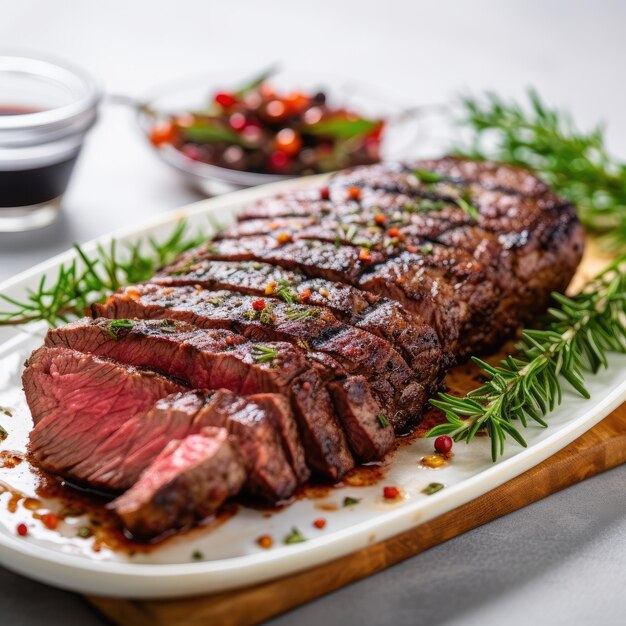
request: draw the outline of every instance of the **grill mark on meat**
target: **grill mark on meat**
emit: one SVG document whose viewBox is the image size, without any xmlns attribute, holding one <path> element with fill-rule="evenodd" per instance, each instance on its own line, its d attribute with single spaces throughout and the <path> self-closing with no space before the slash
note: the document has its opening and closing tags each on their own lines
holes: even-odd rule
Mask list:
<svg viewBox="0 0 626 626">
<path fill-rule="evenodd" d="M 365 376 L 377 396 L 389 409 L 395 427 L 403 430 L 419 416 L 419 410 L 425 399 L 424 383 L 429 384 L 430 380 L 422 382 L 390 344 L 378 336 L 342 323 L 327 309 L 300 304 L 287 304 L 276 298 L 264 297 L 265 308 L 262 313 L 254 309 L 256 297 L 223 291 L 212 292 L 192 287 L 165 288 L 151 284 L 133 287 L 134 298 L 127 298 L 128 292 L 111 296 L 106 303 L 95 307 L 97 315 L 108 317 L 166 318 L 185 321 L 201 328 L 228 328 L 253 340 L 288 341 L 312 350 L 328 354 L 349 374 Z M 300 315 L 311 315 L 305 319 L 290 319 L 294 312 Z"/>
<path fill-rule="evenodd" d="M 129 329 L 118 328 L 112 336 L 110 320 L 94 320 L 84 319 L 49 331 L 45 341 L 49 345 L 71 346 L 78 350 L 108 357 L 125 364 L 148 368 L 186 381 L 195 388 L 204 389 L 224 388 L 245 395 L 263 392 L 283 393 L 289 397 L 299 422 L 300 434 L 306 451 L 308 466 L 335 481 L 355 465 L 344 435 L 335 417 L 329 397 L 316 372 L 310 369 L 303 354 L 288 343 L 276 342 L 269 344 L 276 352 L 276 357 L 270 362 L 257 362 L 253 345 L 243 337 L 226 330 L 199 329 L 183 323 L 157 321 L 138 321 Z"/>
<path fill-rule="evenodd" d="M 269 285 L 276 285 L 268 290 L 275 292 L 281 283 L 286 283 L 300 294 L 310 291 L 307 302 L 311 305 L 329 307 L 340 320 L 372 333 L 388 341 L 398 349 L 406 361 L 417 374 L 421 383 L 427 387 L 435 388 L 451 358 L 449 354 L 442 354 L 438 338 L 431 326 L 425 324 L 421 318 L 405 309 L 400 303 L 360 290 L 356 287 L 319 278 L 310 278 L 299 271 L 293 271 L 265 263 L 251 262 L 212 261 L 204 259 L 190 265 L 188 261 L 176 263 L 158 273 L 150 282 L 167 287 L 192 285 L 214 290 L 224 289 L 265 297 Z M 129 299 L 136 297 L 137 289 L 131 288 L 118 297 Z"/>
</svg>

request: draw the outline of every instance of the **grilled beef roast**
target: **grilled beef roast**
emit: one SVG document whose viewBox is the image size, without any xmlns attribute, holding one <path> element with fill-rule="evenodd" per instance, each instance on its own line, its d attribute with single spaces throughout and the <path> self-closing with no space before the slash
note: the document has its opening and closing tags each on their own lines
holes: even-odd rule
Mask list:
<svg viewBox="0 0 626 626">
<path fill-rule="evenodd" d="M 327 187 L 292 191 L 258 201 L 240 212 L 238 222 L 217 234 L 214 240 L 187 252 L 144 284 L 127 287 L 93 308 L 93 320 L 82 320 L 49 332 L 46 347 L 33 355 L 24 375 L 24 385 L 36 424 L 30 439 L 34 457 L 53 472 L 130 490 L 112 505 L 133 531 L 151 535 L 203 516 L 241 486 L 269 502 L 286 498 L 311 472 L 337 481 L 358 461 L 380 460 L 393 444 L 393 437 L 419 421 L 423 404 L 455 359 L 490 350 L 548 304 L 551 291 L 564 291 L 581 257 L 584 237 L 573 206 L 557 197 L 545 184 L 527 171 L 493 163 L 446 158 L 357 168 L 333 175 Z M 222 434 L 199 434 L 205 426 L 224 427 Z M 68 429 L 75 444 L 64 444 L 59 433 Z M 181 441 L 155 459 L 168 440 Z M 206 488 L 206 506 L 198 500 Z M 179 449 L 181 465 L 172 464 Z M 224 488 L 215 496 L 218 479 Z M 105 400 L 96 401 L 102 388 Z"/>
</svg>

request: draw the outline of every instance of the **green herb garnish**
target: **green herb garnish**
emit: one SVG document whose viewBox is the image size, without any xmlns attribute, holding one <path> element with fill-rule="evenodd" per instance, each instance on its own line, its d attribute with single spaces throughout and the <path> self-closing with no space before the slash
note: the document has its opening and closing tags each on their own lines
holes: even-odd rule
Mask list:
<svg viewBox="0 0 626 626">
<path fill-rule="evenodd" d="M 609 265 L 578 294 L 570 298 L 558 293 L 551 294 L 560 308 L 550 308 L 542 330 L 523 330 L 518 356 L 509 356 L 498 366 L 492 366 L 475 357 L 471 358 L 483 371 L 488 381 L 462 398 L 443 393 L 430 403 L 443 411 L 448 421 L 433 428 L 427 436 L 449 435 L 456 441 L 471 441 L 479 430 L 487 432 L 491 439 L 491 449 L 493 461 L 503 453 L 506 437 L 510 436 L 522 446 L 527 446 L 517 426 L 526 427 L 531 420 L 545 427 L 544 416 L 561 402 L 561 388 L 563 379 L 584 398 L 590 397 L 584 383 L 585 371 L 596 373 L 599 369 L 608 367 L 607 353 L 612 352 L 626 352 L 626 254 Z"/>
<path fill-rule="evenodd" d="M 415 169 L 417 170 L 413 170 L 414 175 L 418 178 L 419 181 L 427 184 L 431 184 L 439 182 L 445 179 L 443 175 L 433 171 L 429 171 L 420 169 Z"/>
<path fill-rule="evenodd" d="M 129 329 L 133 328 L 134 324 L 133 320 L 125 319 L 113 319 L 109 324 L 107 330 L 108 333 L 112 338 L 117 340 L 119 337 L 119 332 L 123 329 Z"/>
<path fill-rule="evenodd" d="M 443 483 L 439 483 L 433 482 L 435 483 L 430 483 L 427 487 L 422 490 L 422 493 L 426 495 L 431 495 L 443 489 L 444 487 Z"/>
<path fill-rule="evenodd" d="M 81 537 L 82 538 L 87 538 L 91 537 L 93 533 L 91 529 L 88 527 L 81 527 L 77 532 L 77 536 Z"/>
<path fill-rule="evenodd" d="M 464 197 L 461 196 L 457 198 L 456 197 L 455 202 L 469 217 L 475 221 L 479 219 L 480 215 L 478 208 L 476 207 L 469 201 Z"/>
<path fill-rule="evenodd" d="M 290 533 L 285 537 L 284 542 L 286 544 L 293 544 L 305 542 L 306 538 L 302 534 L 296 527 L 293 527 Z"/>
<path fill-rule="evenodd" d="M 255 344 L 252 349 L 255 360 L 259 363 L 271 362 L 278 356 L 278 352 L 276 349 L 266 346 Z"/>
<path fill-rule="evenodd" d="M 0 441 L 4 441 L 8 436 L 8 432 L 0 424 Z"/>
<path fill-rule="evenodd" d="M 365 136 L 371 133 L 379 126 L 380 122 L 366 119 L 329 119 L 320 121 L 315 124 L 306 125 L 302 128 L 303 133 L 326 136 L 332 138 L 342 140 L 347 140 L 359 137 Z"/>
<path fill-rule="evenodd" d="M 233 95 L 240 99 L 244 97 L 249 93 L 255 90 L 270 78 L 277 70 L 277 66 L 271 66 L 263 71 L 253 78 L 247 81 L 233 92 Z"/>
<path fill-rule="evenodd" d="M 279 297 L 284 301 L 289 304 L 299 302 L 300 298 L 298 294 L 292 287 L 289 281 L 283 279 L 277 282 L 278 288 L 275 294 Z"/>
<path fill-rule="evenodd" d="M 315 318 L 320 316 L 320 309 L 315 308 L 296 305 L 291 305 L 285 308 L 285 316 L 287 320 L 294 321 L 299 321 L 311 318 Z"/>
<path fill-rule="evenodd" d="M 390 423 L 388 419 L 385 415 L 384 413 L 378 413 L 377 418 L 381 427 L 384 428 L 389 427 Z"/>
<path fill-rule="evenodd" d="M 603 233 L 614 250 L 621 254 L 626 251 L 626 164 L 610 155 L 606 146 L 603 127 L 599 126 L 587 132 L 579 131 L 568 113 L 548 107 L 534 90 L 528 92 L 528 104 L 506 101 L 491 92 L 482 98 L 467 98 L 462 101 L 463 111 L 458 123 L 473 132 L 467 146 L 454 146 L 454 153 L 472 158 L 493 160 L 532 169 L 551 186 L 553 190 L 575 204 L 585 227 L 592 232 Z"/>
<path fill-rule="evenodd" d="M 169 264 L 182 253 L 205 242 L 206 235 L 200 231 L 189 237 L 187 223 L 183 220 L 177 224 L 170 236 L 161 243 L 150 237 L 142 239 L 120 251 L 116 240 L 112 240 L 107 249 L 99 245 L 94 254 L 89 255 L 79 246 L 75 244 L 76 258 L 68 264 L 62 264 L 53 280 L 44 275 L 36 288 L 29 291 L 23 302 L 0 293 L 0 300 L 10 305 L 9 310 L 0 311 L 0 325 L 18 325 L 42 320 L 53 326 L 84 315 L 84 311 L 92 304 L 100 301 L 123 286 L 148 280 L 158 268 Z"/>
<path fill-rule="evenodd" d="M 195 561 L 199 561 L 204 559 L 204 555 L 201 551 L 197 550 L 194 550 L 192 553 L 192 559 Z"/>
<path fill-rule="evenodd" d="M 362 499 L 360 498 L 349 497 L 345 497 L 343 501 L 343 505 L 344 507 L 356 505 L 360 503 Z"/>
<path fill-rule="evenodd" d="M 204 143 L 226 143 L 232 145 L 244 146 L 245 143 L 241 135 L 231 130 L 213 123 L 199 121 L 190 126 L 179 127 L 185 141 L 201 144 Z"/>
<path fill-rule="evenodd" d="M 4 406 L 0 406 L 0 412 L 8 417 L 12 417 L 14 415 L 13 414 L 10 408 Z"/>
</svg>

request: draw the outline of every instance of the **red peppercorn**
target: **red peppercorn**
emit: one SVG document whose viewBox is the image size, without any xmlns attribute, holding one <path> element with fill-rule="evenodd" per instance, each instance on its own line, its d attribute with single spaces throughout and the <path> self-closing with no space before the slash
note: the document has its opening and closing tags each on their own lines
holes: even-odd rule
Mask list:
<svg viewBox="0 0 626 626">
<path fill-rule="evenodd" d="M 232 106 L 237 102 L 237 98 L 232 94 L 224 92 L 219 92 L 214 96 L 214 100 L 223 107 L 228 108 Z"/>
<path fill-rule="evenodd" d="M 310 299 L 311 295 L 311 288 L 307 288 L 301 292 L 300 295 L 300 301 L 303 303 L 307 302 Z"/>
<path fill-rule="evenodd" d="M 388 230 L 388 235 L 391 237 L 401 237 L 402 234 L 400 230 L 396 227 L 393 227 Z"/>
<path fill-rule="evenodd" d="M 347 191 L 348 195 L 348 199 L 357 201 L 360 199 L 361 195 L 361 189 L 358 187 L 349 187 Z"/>
<path fill-rule="evenodd" d="M 326 519 L 323 518 L 319 518 L 314 520 L 313 525 L 315 528 L 322 529 L 326 526 Z"/>
<path fill-rule="evenodd" d="M 371 260 L 371 255 L 370 251 L 366 248 L 361 248 L 359 252 L 359 259 L 364 262 L 368 264 Z"/>
<path fill-rule="evenodd" d="M 434 447 L 436 451 L 442 454 L 447 454 L 451 451 L 453 444 L 452 438 L 446 435 L 443 435 L 436 438 L 434 443 Z"/>
<path fill-rule="evenodd" d="M 26 525 L 27 524 L 21 523 L 17 525 L 17 532 L 19 536 L 26 536 L 28 533 L 28 529 Z"/>
<path fill-rule="evenodd" d="M 320 191 L 320 195 L 321 199 L 326 200 L 330 199 L 330 189 L 327 187 L 323 187 Z"/>
<path fill-rule="evenodd" d="M 58 526 L 59 520 L 58 516 L 52 513 L 49 513 L 42 515 L 41 520 L 45 527 L 51 530 L 55 530 Z"/>
<path fill-rule="evenodd" d="M 287 166 L 289 162 L 289 158 L 287 154 L 281 151 L 274 151 L 269 157 L 269 164 L 272 169 L 277 170 L 283 170 Z"/>
<path fill-rule="evenodd" d="M 394 486 L 388 486 L 383 488 L 383 495 L 385 499 L 390 499 L 388 500 L 397 499 L 400 495 L 400 493 L 398 488 Z"/>
<path fill-rule="evenodd" d="M 406 248 L 408 252 L 413 253 L 417 253 L 419 248 L 417 246 L 411 245 L 406 245 Z"/>
<path fill-rule="evenodd" d="M 374 222 L 378 225 L 380 226 L 385 224 L 386 223 L 386 219 L 385 215 L 381 214 L 377 214 L 374 219 Z"/>
<path fill-rule="evenodd" d="M 247 123 L 246 117 L 240 112 L 235 112 L 230 116 L 229 121 L 231 127 L 236 131 L 241 131 L 246 127 Z"/>
<path fill-rule="evenodd" d="M 252 305 L 253 309 L 257 311 L 261 311 L 265 309 L 266 308 L 266 304 L 264 300 L 260 299 L 253 302 Z"/>
</svg>

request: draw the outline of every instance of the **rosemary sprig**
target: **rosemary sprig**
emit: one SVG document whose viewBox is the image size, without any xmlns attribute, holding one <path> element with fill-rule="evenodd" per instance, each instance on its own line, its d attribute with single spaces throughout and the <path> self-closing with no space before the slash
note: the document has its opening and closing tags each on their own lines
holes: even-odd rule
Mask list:
<svg viewBox="0 0 626 626">
<path fill-rule="evenodd" d="M 89 255 L 78 245 L 74 246 L 77 257 L 68 264 L 62 264 L 52 282 L 45 274 L 36 289 L 29 290 L 26 300 L 20 301 L 0 293 L 0 300 L 11 306 L 6 310 L 0 310 L 0 325 L 16 325 L 43 320 L 52 326 L 83 315 L 87 308 L 123 286 L 147 280 L 158 268 L 170 263 L 181 253 L 205 241 L 206 235 L 200 232 L 190 235 L 185 220 L 176 225 L 169 237 L 160 242 L 151 237 L 141 240 L 120 251 L 116 240 L 112 240 L 108 247 L 98 246 L 95 254 Z"/>
<path fill-rule="evenodd" d="M 568 113 L 547 107 L 537 93 L 531 90 L 528 95 L 529 102 L 527 106 L 514 102 L 508 102 L 490 92 L 483 98 L 468 97 L 462 100 L 462 113 L 458 123 L 472 131 L 468 149 L 455 147 L 455 153 L 473 158 L 494 160 L 529 168 L 535 171 L 558 193 L 576 205 L 582 222 L 588 230 L 606 234 L 607 241 L 620 254 L 626 251 L 626 164 L 611 156 L 606 148 L 603 128 L 599 126 L 587 132 L 579 131 Z"/>
<path fill-rule="evenodd" d="M 595 373 L 602 367 L 608 367 L 607 352 L 626 352 L 626 254 L 610 264 L 577 295 L 571 298 L 557 293 L 552 295 L 560 307 L 549 309 L 547 318 L 542 330 L 523 330 L 518 356 L 508 356 L 498 368 L 473 357 L 489 380 L 484 385 L 461 398 L 444 393 L 439 394 L 440 399 L 430 403 L 443 410 L 448 421 L 433 428 L 427 436 L 450 435 L 457 441 L 465 440 L 469 443 L 479 430 L 486 431 L 491 439 L 492 456 L 494 460 L 503 453 L 506 437 L 510 436 L 524 447 L 526 443 L 515 423 L 527 428 L 529 418 L 543 426 L 547 425 L 543 417 L 561 401 L 561 387 L 563 378 L 584 398 L 590 398 L 584 383 L 586 371 Z"/>
</svg>

